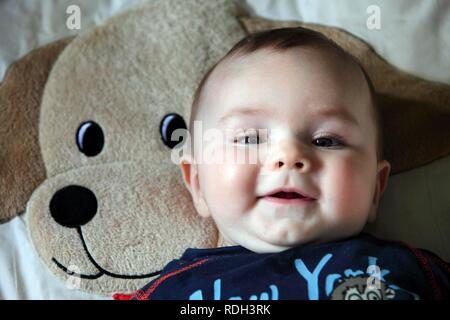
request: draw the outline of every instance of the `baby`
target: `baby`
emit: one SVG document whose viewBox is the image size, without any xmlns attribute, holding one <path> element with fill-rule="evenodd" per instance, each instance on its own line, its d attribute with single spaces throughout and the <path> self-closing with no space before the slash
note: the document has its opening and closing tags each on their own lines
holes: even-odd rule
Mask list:
<svg viewBox="0 0 450 320">
<path fill-rule="evenodd" d="M 302 28 L 284 28 L 249 35 L 238 43 L 205 75 L 196 92 L 191 112 L 190 131 L 194 147 L 193 156 L 184 158 L 180 165 L 185 184 L 192 196 L 194 206 L 201 217 L 212 217 L 219 231 L 219 247 L 211 249 L 187 249 L 181 258 L 170 262 L 157 278 L 133 295 L 137 299 L 353 299 L 441 299 L 450 297 L 449 265 L 430 252 L 409 247 L 403 243 L 381 240 L 362 232 L 365 225 L 375 219 L 380 198 L 386 188 L 391 165 L 383 159 L 381 127 L 373 88 L 370 79 L 358 61 L 320 33 Z M 197 133 L 200 129 L 204 132 L 210 130 L 225 133 L 208 139 Z"/>
</svg>

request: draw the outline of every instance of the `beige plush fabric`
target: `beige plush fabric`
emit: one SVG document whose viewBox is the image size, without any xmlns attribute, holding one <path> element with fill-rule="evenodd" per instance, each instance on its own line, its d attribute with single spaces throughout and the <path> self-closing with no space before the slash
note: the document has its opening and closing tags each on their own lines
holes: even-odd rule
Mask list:
<svg viewBox="0 0 450 320">
<path fill-rule="evenodd" d="M 0 222 L 5 222 L 25 210 L 25 204 L 33 191 L 45 178 L 45 170 L 38 142 L 38 123 L 42 93 L 50 70 L 55 59 L 71 39 L 64 39 L 32 51 L 17 62 L 11 65 L 7 71 L 4 79 L 0 84 L 0 174 Z"/>
<path fill-rule="evenodd" d="M 26 217 L 31 239 L 38 254 L 50 271 L 65 281 L 70 276 L 62 269 L 69 268 L 82 276 L 80 289 L 95 293 L 109 295 L 118 292 L 131 292 L 148 283 L 165 264 L 181 255 L 187 247 L 211 247 L 217 245 L 217 231 L 210 219 L 202 219 L 196 214 L 189 193 L 184 187 L 179 167 L 171 161 L 171 150 L 162 143 L 159 129 L 161 121 L 166 114 L 174 112 L 182 116 L 188 124 L 191 103 L 195 88 L 203 74 L 237 41 L 246 34 L 236 16 L 241 12 L 233 1 L 185 0 L 151 0 L 109 20 L 106 24 L 74 39 L 59 56 L 48 77 L 41 103 L 35 100 L 32 118 L 21 123 L 16 133 L 27 130 L 29 121 L 36 131 L 21 142 L 11 140 L 1 142 L 12 149 L 28 143 L 34 144 L 37 161 L 26 161 L 26 165 L 39 167 L 41 175 L 37 182 L 26 175 L 26 166 L 9 166 L 14 178 L 9 180 L 9 184 L 35 182 L 28 188 L 35 191 L 28 200 L 29 193 L 15 199 L 16 192 L 7 192 L 10 202 L 20 202 L 14 207 L 8 206 L 7 217 L 12 216 L 26 204 Z M 88 221 L 76 226 L 65 226 L 59 223 L 51 208 L 52 202 L 67 186 L 81 186 L 94 195 L 97 205 L 95 213 Z M 81 124 L 92 120 L 100 127 L 104 137 L 104 146 L 98 155 L 90 157 L 81 152 L 76 143 L 76 137 Z M 72 202 L 69 209 L 82 216 L 87 202 L 83 197 L 74 201 L 75 193 L 63 194 Z M 13 154 L 6 154 L 8 163 L 14 163 Z M 14 157 L 25 157 L 27 153 L 23 150 Z M 26 89 L 15 82 L 15 89 Z M 10 122 L 9 127 L 14 129 L 17 124 Z M 41 87 L 45 82 L 44 75 L 40 80 Z M 28 111 L 21 109 L 19 115 Z"/>
<path fill-rule="evenodd" d="M 401 71 L 390 65 L 380 57 L 364 42 L 343 30 L 326 26 L 289 21 L 275 21 L 258 18 L 243 18 L 242 22 L 248 32 L 255 32 L 270 29 L 301 26 L 319 31 L 324 34 L 360 60 L 373 82 L 379 102 L 383 124 L 385 157 L 392 165 L 391 175 L 421 166 L 450 153 L 450 86 L 423 80 Z"/>
</svg>

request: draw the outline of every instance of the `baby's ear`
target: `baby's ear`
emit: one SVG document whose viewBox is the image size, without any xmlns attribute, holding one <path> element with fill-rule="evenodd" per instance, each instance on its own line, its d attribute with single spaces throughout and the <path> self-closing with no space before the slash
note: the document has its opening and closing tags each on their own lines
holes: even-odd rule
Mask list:
<svg viewBox="0 0 450 320">
<path fill-rule="evenodd" d="M 386 189 L 389 176 L 391 171 L 391 167 L 390 163 L 386 160 L 382 160 L 378 162 L 377 175 L 376 187 L 375 191 L 372 205 L 370 213 L 369 212 L 368 222 L 372 222 L 375 221 L 377 211 L 380 199 L 382 195 Z"/>
<path fill-rule="evenodd" d="M 203 198 L 203 194 L 201 189 L 198 170 L 198 167 L 191 156 L 186 155 L 181 158 L 180 163 L 180 168 L 182 172 L 184 182 L 191 195 L 193 202 L 194 206 L 196 210 L 199 215 L 206 218 L 210 216 L 209 208 L 207 207 L 205 199 Z"/>
<path fill-rule="evenodd" d="M 391 171 L 391 167 L 390 163 L 386 160 L 382 160 L 378 162 L 378 166 L 377 173 L 378 171 L 377 180 L 377 186 L 378 196 L 377 203 L 378 203 L 387 186 L 389 176 Z"/>
<path fill-rule="evenodd" d="M 186 187 L 191 193 L 192 195 L 192 176 L 197 174 L 196 171 L 195 165 L 193 159 L 190 155 L 186 154 L 184 154 L 180 159 L 180 161 L 179 166 L 182 174 L 183 180 L 184 183 Z"/>
</svg>

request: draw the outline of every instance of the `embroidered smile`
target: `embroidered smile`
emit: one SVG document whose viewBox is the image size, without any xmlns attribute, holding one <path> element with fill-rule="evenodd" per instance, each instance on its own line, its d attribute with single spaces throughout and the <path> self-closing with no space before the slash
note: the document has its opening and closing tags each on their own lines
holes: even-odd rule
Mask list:
<svg viewBox="0 0 450 320">
<path fill-rule="evenodd" d="M 91 275 L 76 273 L 69 269 L 58 261 L 56 258 L 52 257 L 52 261 L 62 270 L 67 274 L 85 279 L 95 279 L 99 278 L 104 275 L 106 275 L 114 278 L 131 279 L 139 279 L 152 277 L 158 275 L 162 271 L 158 271 L 146 274 L 138 275 L 122 275 L 113 273 L 106 270 L 101 267 L 95 260 L 90 253 L 85 242 L 82 232 L 81 227 L 76 227 L 76 228 L 81 240 L 84 249 L 91 263 L 100 271 L 96 274 Z"/>
</svg>

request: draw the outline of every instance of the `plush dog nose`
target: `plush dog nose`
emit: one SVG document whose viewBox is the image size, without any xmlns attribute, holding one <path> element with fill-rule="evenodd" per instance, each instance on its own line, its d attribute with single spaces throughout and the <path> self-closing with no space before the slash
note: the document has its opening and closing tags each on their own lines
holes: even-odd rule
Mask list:
<svg viewBox="0 0 450 320">
<path fill-rule="evenodd" d="M 53 196 L 50 202 L 50 212 L 55 221 L 59 224 L 66 227 L 73 228 L 84 225 L 92 219 L 97 212 L 97 200 L 95 194 L 90 190 L 82 186 L 75 185 L 71 185 L 58 190 Z"/>
</svg>

